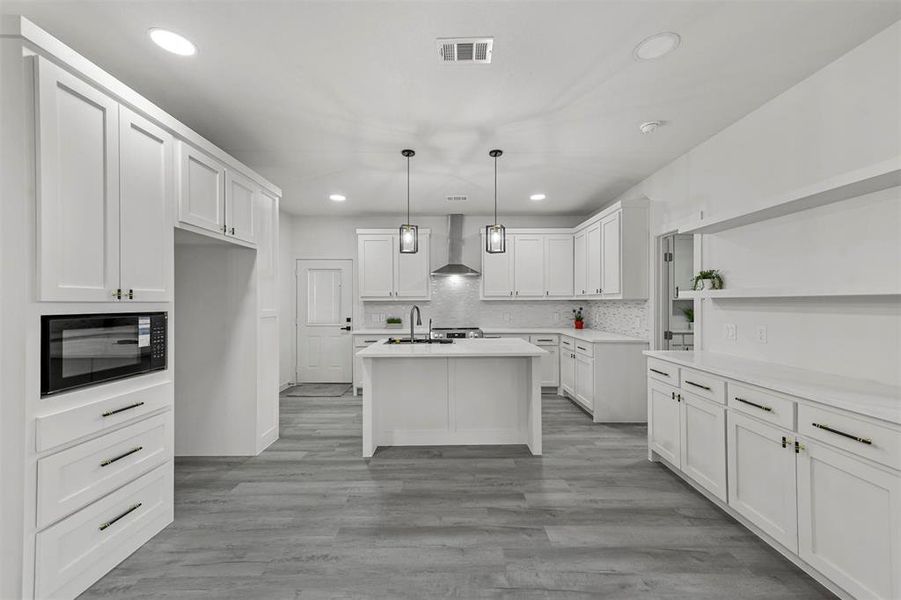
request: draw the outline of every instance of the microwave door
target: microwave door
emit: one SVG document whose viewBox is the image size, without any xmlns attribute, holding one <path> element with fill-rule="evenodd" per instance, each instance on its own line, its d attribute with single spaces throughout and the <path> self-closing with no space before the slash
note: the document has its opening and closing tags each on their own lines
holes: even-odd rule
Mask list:
<svg viewBox="0 0 901 600">
<path fill-rule="evenodd" d="M 62 378 L 67 379 L 74 376 L 93 374 L 92 378 L 102 380 L 123 368 L 138 365 L 143 361 L 137 338 L 137 327 L 133 325 L 122 325 L 114 327 L 62 330 Z"/>
</svg>

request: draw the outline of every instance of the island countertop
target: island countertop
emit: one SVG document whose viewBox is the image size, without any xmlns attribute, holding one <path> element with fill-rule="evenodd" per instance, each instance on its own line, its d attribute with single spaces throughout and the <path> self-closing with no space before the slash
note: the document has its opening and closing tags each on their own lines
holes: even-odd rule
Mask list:
<svg viewBox="0 0 901 600">
<path fill-rule="evenodd" d="M 458 339 L 450 344 L 387 344 L 380 341 L 365 348 L 356 353 L 358 357 L 367 358 L 443 358 L 466 357 L 529 357 L 545 355 L 546 351 L 520 338 L 499 338 L 497 339 Z"/>
</svg>

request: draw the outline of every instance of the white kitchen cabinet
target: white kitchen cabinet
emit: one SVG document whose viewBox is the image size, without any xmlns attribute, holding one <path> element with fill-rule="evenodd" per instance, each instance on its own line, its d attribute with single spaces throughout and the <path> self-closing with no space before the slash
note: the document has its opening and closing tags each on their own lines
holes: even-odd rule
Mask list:
<svg viewBox="0 0 901 600">
<path fill-rule="evenodd" d="M 797 483 L 799 556 L 857 598 L 895 599 L 901 597 L 901 570 L 898 566 L 898 558 L 901 554 L 901 479 L 897 474 L 815 441 L 803 442 L 797 457 Z"/>
<path fill-rule="evenodd" d="M 482 293 L 483 297 L 500 298 L 509 298 L 514 296 L 514 261 L 512 257 L 512 246 L 508 239 L 507 251 L 503 253 L 489 253 L 484 249 L 484 242 L 482 245 Z M 484 241 L 484 233 L 482 240 Z"/>
<path fill-rule="evenodd" d="M 259 309 L 261 313 L 277 313 L 279 309 L 279 251 L 279 198 L 264 192 L 257 195 L 256 204 L 257 213 L 255 220 L 257 227 L 257 259 Z"/>
<path fill-rule="evenodd" d="M 359 295 L 362 300 L 392 300 L 397 298 L 426 300 L 430 299 L 430 231 L 419 229 L 419 252 L 412 254 L 400 254 L 398 234 L 390 231 L 358 230 L 358 267 Z"/>
<path fill-rule="evenodd" d="M 601 293 L 602 283 L 602 232 L 600 223 L 596 223 L 588 227 L 586 234 L 586 293 L 589 295 L 597 295 Z"/>
<path fill-rule="evenodd" d="M 543 268 L 545 295 L 551 297 L 571 297 L 573 293 L 573 273 L 574 245 L 573 236 L 567 234 L 563 235 L 544 235 Z"/>
<path fill-rule="evenodd" d="M 680 395 L 680 468 L 684 473 L 721 500 L 725 502 L 727 498 L 726 465 L 726 437 L 725 410 L 722 404 L 718 404 L 683 391 Z"/>
<path fill-rule="evenodd" d="M 225 201 L 225 224 L 227 228 L 227 234 L 244 241 L 255 242 L 255 230 L 254 207 L 256 195 L 260 193 L 256 184 L 248 178 L 228 168 L 226 174 Z"/>
<path fill-rule="evenodd" d="M 558 387 L 560 384 L 560 357 L 558 336 L 554 335 L 537 335 L 529 335 L 528 341 L 538 346 L 548 353 L 540 358 L 541 378 L 541 387 Z"/>
<path fill-rule="evenodd" d="M 573 265 L 574 283 L 574 296 L 585 296 L 588 292 L 587 267 L 587 234 L 585 230 L 575 232 L 573 238 L 574 250 Z"/>
<path fill-rule="evenodd" d="M 226 169 L 222 163 L 184 142 L 179 142 L 178 146 L 179 160 L 179 190 L 178 213 L 179 221 L 211 232 L 225 233 L 225 205 L 224 201 Z"/>
<path fill-rule="evenodd" d="M 542 235 L 536 234 L 517 234 L 512 236 L 514 294 L 517 297 L 541 297 L 546 296 L 544 278 L 544 239 Z"/>
<path fill-rule="evenodd" d="M 174 253 L 172 210 L 171 205 L 174 198 L 174 139 L 165 131 L 122 105 L 119 118 L 119 143 L 120 221 L 119 258 L 120 270 L 119 287 L 130 301 L 165 302 L 173 300 L 172 285 Z"/>
<path fill-rule="evenodd" d="M 119 211 L 118 126 L 119 108 L 116 101 L 43 58 L 36 58 L 35 63 L 37 87 L 36 96 L 36 131 L 38 251 L 40 299 L 47 301 L 112 301 L 119 286 Z"/>
<path fill-rule="evenodd" d="M 576 351 L 574 369 L 574 398 L 582 404 L 591 412 L 594 407 L 594 363 L 593 358 L 580 353 Z"/>
<path fill-rule="evenodd" d="M 622 213 L 617 211 L 604 218 L 600 222 L 601 250 L 601 262 L 599 290 L 602 295 L 611 296 L 619 295 L 622 291 L 621 280 L 621 256 L 622 246 L 621 225 L 622 221 L 621 217 Z"/>
<path fill-rule="evenodd" d="M 572 338 L 561 338 L 560 349 L 560 385 L 563 392 L 572 396 L 575 395 L 575 359 L 574 346 Z"/>
<path fill-rule="evenodd" d="M 793 433 L 730 410 L 727 421 L 728 499 L 729 505 L 782 545 L 794 552 L 798 550 L 796 465 Z"/>
<path fill-rule="evenodd" d="M 678 389 L 660 382 L 649 380 L 648 391 L 648 431 L 649 447 L 676 468 L 681 468 L 681 424 L 680 409 L 681 399 Z"/>
</svg>

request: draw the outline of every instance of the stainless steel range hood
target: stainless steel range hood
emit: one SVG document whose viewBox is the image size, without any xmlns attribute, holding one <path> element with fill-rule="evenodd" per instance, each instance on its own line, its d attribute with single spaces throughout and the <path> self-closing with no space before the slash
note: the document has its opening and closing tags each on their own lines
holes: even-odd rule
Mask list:
<svg viewBox="0 0 901 600">
<path fill-rule="evenodd" d="M 448 263 L 431 273 L 432 276 L 464 276 L 471 277 L 480 276 L 479 272 L 467 266 L 462 263 L 463 233 L 463 214 L 452 214 L 448 216 Z"/>
</svg>

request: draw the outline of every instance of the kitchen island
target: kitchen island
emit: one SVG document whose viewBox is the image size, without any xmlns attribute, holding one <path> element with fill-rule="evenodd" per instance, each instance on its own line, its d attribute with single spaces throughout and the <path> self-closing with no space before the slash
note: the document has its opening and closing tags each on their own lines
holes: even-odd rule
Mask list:
<svg viewBox="0 0 901 600">
<path fill-rule="evenodd" d="M 541 418 L 540 358 L 546 351 L 518 337 L 498 339 L 461 339 L 449 344 L 390 344 L 380 341 L 358 352 L 363 364 L 363 457 L 371 457 L 379 446 L 526 444 L 534 456 L 542 453 Z"/>
</svg>

